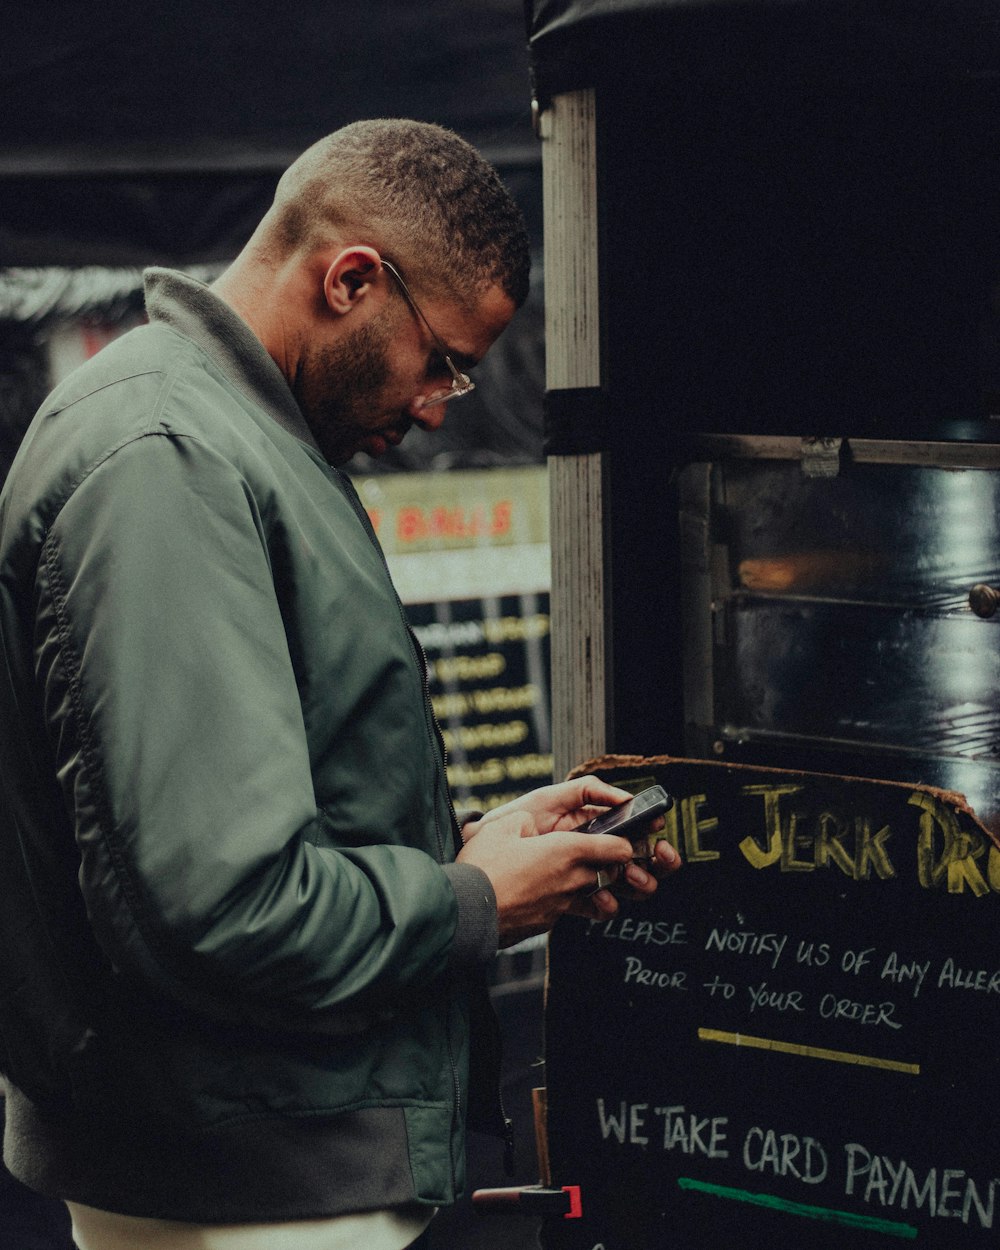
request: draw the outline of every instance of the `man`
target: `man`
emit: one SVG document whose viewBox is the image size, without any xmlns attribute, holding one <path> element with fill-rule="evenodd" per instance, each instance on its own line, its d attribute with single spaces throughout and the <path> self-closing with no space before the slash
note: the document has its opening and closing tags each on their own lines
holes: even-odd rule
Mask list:
<svg viewBox="0 0 1000 1250">
<path fill-rule="evenodd" d="M 148 325 L 120 339 L 64 382 L 42 407 L 20 450 L 0 503 L 1 770 L 8 801 L 0 835 L 4 890 L 0 1064 L 9 1078 L 6 1160 L 15 1176 L 69 1203 L 80 1250 L 224 1248 L 401 1250 L 462 1190 L 465 1116 L 502 1133 L 498 1100 L 482 1094 L 491 1065 L 476 1050 L 469 1089 L 469 1015 L 481 1016 L 483 969 L 498 947 L 547 929 L 565 911 L 600 918 L 618 908 L 605 884 L 620 873 L 640 896 L 678 861 L 664 842 L 653 874 L 632 863 L 627 841 L 569 831 L 625 794 L 592 778 L 546 788 L 459 827 L 448 795 L 439 735 L 429 708 L 423 664 L 362 507 L 339 466 L 361 448 L 377 456 L 415 425 L 432 430 L 526 294 L 528 253 L 521 217 L 492 169 L 456 135 L 415 122 L 377 121 L 354 124 L 314 145 L 283 175 L 272 206 L 242 253 L 211 289 L 164 269 L 147 273 Z"/>
</svg>

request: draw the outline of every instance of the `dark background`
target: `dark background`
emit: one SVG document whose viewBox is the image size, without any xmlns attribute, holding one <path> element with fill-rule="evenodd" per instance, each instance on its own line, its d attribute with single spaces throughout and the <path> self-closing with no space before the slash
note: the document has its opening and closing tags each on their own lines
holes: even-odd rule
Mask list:
<svg viewBox="0 0 1000 1250">
<path fill-rule="evenodd" d="M 7 7 L 0 76 L 0 295 L 22 291 L 23 267 L 213 265 L 231 258 L 265 208 L 278 173 L 310 142 L 342 123 L 364 116 L 407 115 L 451 125 L 493 160 L 525 208 L 536 247 L 541 244 L 538 146 L 530 125 L 531 76 L 543 103 L 555 92 L 595 85 L 599 98 L 601 273 L 611 531 L 607 569 L 613 589 L 614 748 L 647 752 L 680 748 L 683 738 L 673 473 L 690 430 L 991 440 L 996 409 L 999 22 L 987 0 L 796 0 L 657 3 L 652 0 L 539 0 L 526 6 L 534 59 L 530 69 L 521 0 L 277 4 L 145 6 L 22 0 Z M 537 277 L 533 303 L 515 323 L 533 327 L 493 380 L 465 402 L 455 445 L 440 441 L 400 468 L 534 460 L 541 456 L 541 289 Z M 86 298 L 64 294 L 32 304 L 4 298 L 0 315 L 0 412 L 7 454 L 44 387 L 42 343 L 49 318 L 77 315 Z M 515 399 L 475 409 L 486 393 Z M 523 1033 L 534 1050 L 535 1024 Z"/>
<path fill-rule="evenodd" d="M 266 207 L 275 176 L 314 139 L 363 117 L 406 116 L 450 126 L 479 147 L 517 189 L 531 180 L 540 160 L 531 128 L 526 42 L 520 0 L 481 0 L 467 5 L 448 0 L 370 0 L 365 4 L 302 0 L 292 6 L 263 0 L 244 6 L 178 1 L 168 5 L 137 6 L 114 0 L 95 7 L 51 0 L 7 5 L 0 69 L 0 265 L 189 264 L 226 260 L 240 247 Z M 538 208 L 530 191 L 524 198 L 537 227 Z"/>
<path fill-rule="evenodd" d="M 259 0 L 247 6 L 180 1 L 167 5 L 20 0 L 5 8 L 4 38 L 0 42 L 0 474 L 5 472 L 22 431 L 48 388 L 46 340 L 55 322 L 85 318 L 104 324 L 142 314 L 141 268 L 149 263 L 197 270 L 208 279 L 235 255 L 269 205 L 275 182 L 287 165 L 315 140 L 344 124 L 366 117 L 406 116 L 451 127 L 479 148 L 500 172 L 526 215 L 537 260 L 528 304 L 477 373 L 477 390 L 435 440 L 417 434 L 381 461 L 358 460 L 356 472 L 540 463 L 543 394 L 540 147 L 532 128 L 527 44 L 521 0 L 428 0 L 418 5 L 398 0 L 304 0 L 292 6 Z"/>
</svg>

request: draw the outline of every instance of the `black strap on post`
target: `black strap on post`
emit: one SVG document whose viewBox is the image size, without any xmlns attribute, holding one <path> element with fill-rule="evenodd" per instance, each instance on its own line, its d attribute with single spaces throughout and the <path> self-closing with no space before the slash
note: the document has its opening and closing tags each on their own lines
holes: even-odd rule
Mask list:
<svg viewBox="0 0 1000 1250">
<path fill-rule="evenodd" d="M 605 419 L 607 408 L 607 393 L 600 387 L 549 389 L 545 395 L 545 455 L 581 455 L 599 453 L 605 449 Z"/>
</svg>

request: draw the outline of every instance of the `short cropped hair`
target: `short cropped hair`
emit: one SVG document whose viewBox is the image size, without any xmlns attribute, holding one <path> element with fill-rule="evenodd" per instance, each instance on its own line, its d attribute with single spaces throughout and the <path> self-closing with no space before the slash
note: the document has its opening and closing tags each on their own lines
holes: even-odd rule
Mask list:
<svg viewBox="0 0 1000 1250">
<path fill-rule="evenodd" d="M 437 125 L 404 119 L 376 119 L 355 122 L 318 141 L 295 161 L 280 179 L 271 213 L 274 237 L 284 251 L 322 246 L 332 226 L 355 242 L 376 247 L 403 270 L 408 281 L 435 295 L 448 293 L 469 303 L 486 287 L 497 284 L 520 307 L 528 294 L 530 251 L 523 215 L 494 168 L 472 146 L 455 133 Z"/>
</svg>

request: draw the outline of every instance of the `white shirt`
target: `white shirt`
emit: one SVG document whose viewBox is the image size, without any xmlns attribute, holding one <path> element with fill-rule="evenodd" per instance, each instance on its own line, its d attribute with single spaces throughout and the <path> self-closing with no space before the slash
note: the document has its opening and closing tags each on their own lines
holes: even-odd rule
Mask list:
<svg viewBox="0 0 1000 1250">
<path fill-rule="evenodd" d="M 416 1205 L 398 1209 L 311 1220 L 264 1224 L 204 1225 L 123 1215 L 69 1202 L 74 1239 L 79 1250 L 358 1250 L 359 1245 L 368 1250 L 404 1250 L 425 1230 L 435 1209 Z"/>
</svg>

